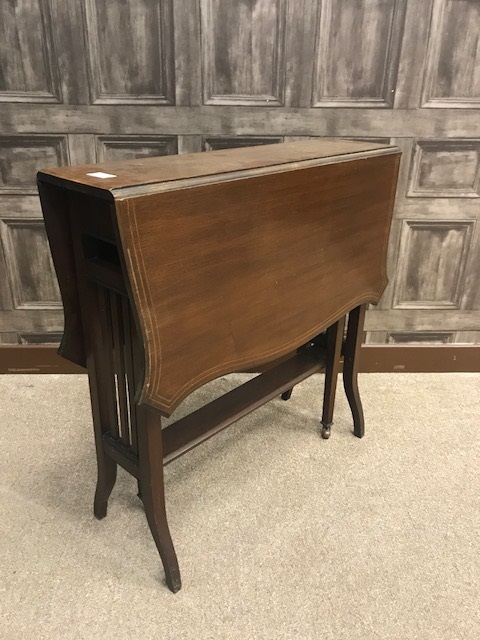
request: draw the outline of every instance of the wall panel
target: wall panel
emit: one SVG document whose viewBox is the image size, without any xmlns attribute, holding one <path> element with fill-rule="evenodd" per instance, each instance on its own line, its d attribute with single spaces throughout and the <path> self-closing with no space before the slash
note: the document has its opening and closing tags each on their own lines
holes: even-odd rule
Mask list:
<svg viewBox="0 0 480 640">
<path fill-rule="evenodd" d="M 285 93 L 285 36 L 286 0 L 242 0 L 238 2 L 226 2 L 222 0 L 201 0 L 202 20 L 203 79 L 204 103 L 212 105 L 283 105 Z"/>
<path fill-rule="evenodd" d="M 32 135 L 4 136 L 0 135 L 0 195 L 17 194 L 32 194 L 37 196 L 36 179 L 36 172 L 41 168 L 52 166 L 64 165 L 68 163 L 68 148 L 65 136 L 42 136 Z"/>
<path fill-rule="evenodd" d="M 118 136 L 97 136 L 96 139 L 97 162 L 114 161 L 176 154 L 178 151 L 177 136 Z"/>
<path fill-rule="evenodd" d="M 105 0 L 86 0 L 86 31 L 89 55 L 92 102 L 96 104 L 174 104 L 174 88 L 172 12 L 171 0 L 122 0 L 122 2 L 109 2 Z"/>
<path fill-rule="evenodd" d="M 6 258 L 8 280 L 11 288 L 14 309 L 21 309 L 61 307 L 61 300 L 58 285 L 54 274 L 45 231 L 42 219 L 21 219 L 6 219 L 0 220 L 0 234 L 3 252 Z"/>
<path fill-rule="evenodd" d="M 432 19 L 428 35 L 428 46 L 423 96 L 423 106 L 432 107 L 467 108 L 480 108 L 480 3 L 476 0 L 435 0 L 433 8 Z"/>
<path fill-rule="evenodd" d="M 404 23 L 406 3 L 402 0 L 345 0 L 338 2 L 331 0 L 322 0 L 319 15 L 313 94 L 313 106 L 393 107 L 400 49 Z"/>
<path fill-rule="evenodd" d="M 413 197 L 466 198 L 480 198 L 480 140 L 424 140 L 416 142 L 412 163 L 408 196 Z"/>
<path fill-rule="evenodd" d="M 404 308 L 424 309 L 428 308 L 443 309 L 458 309 L 463 289 L 463 277 L 470 244 L 473 222 L 429 222 L 404 221 L 396 278 L 393 308 L 399 309 Z"/>
<path fill-rule="evenodd" d="M 19 2 L 1 1 L 0 7 L 0 102 L 49 102 L 58 103 L 63 102 L 57 68 L 56 49 L 53 33 L 50 0 L 32 0 Z"/>
</svg>

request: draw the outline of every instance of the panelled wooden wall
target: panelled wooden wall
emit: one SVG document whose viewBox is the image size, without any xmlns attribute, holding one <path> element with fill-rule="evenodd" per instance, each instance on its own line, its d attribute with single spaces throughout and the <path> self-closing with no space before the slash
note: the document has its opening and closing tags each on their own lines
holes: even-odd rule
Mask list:
<svg viewBox="0 0 480 640">
<path fill-rule="evenodd" d="M 480 0 L 1 0 L 0 17 L 0 343 L 45 343 L 58 341 L 63 322 L 59 293 L 45 236 L 35 184 L 36 168 L 54 165 L 171 154 L 323 136 L 392 141 L 404 150 L 389 257 L 390 284 L 378 308 L 368 311 L 368 343 L 479 343 L 480 331 Z"/>
</svg>

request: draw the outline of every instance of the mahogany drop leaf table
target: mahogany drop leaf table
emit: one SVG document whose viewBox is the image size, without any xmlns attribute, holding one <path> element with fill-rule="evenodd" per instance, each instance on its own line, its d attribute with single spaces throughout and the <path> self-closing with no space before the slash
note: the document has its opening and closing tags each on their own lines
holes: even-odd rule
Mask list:
<svg viewBox="0 0 480 640">
<path fill-rule="evenodd" d="M 163 466 L 271 399 L 288 399 L 294 386 L 314 373 L 326 370 L 321 435 L 329 437 L 342 350 L 344 387 L 353 413 L 355 436 L 363 436 L 364 423 L 357 383 L 358 356 L 366 304 L 377 303 L 387 283 L 386 257 L 400 154 L 396 147 L 341 140 L 319 140 L 82 166 L 56 168 L 39 172 L 38 184 L 48 237 L 64 305 L 65 329 L 59 353 L 88 370 L 98 467 L 94 512 L 97 518 L 104 518 L 119 464 L 137 478 L 148 522 L 164 566 L 168 587 L 175 593 L 181 585 L 179 568 L 166 517 Z M 162 430 L 161 416 L 169 416 L 189 393 L 223 374 L 261 368 L 265 372 Z M 349 316 L 345 342 L 344 327 Z"/>
</svg>

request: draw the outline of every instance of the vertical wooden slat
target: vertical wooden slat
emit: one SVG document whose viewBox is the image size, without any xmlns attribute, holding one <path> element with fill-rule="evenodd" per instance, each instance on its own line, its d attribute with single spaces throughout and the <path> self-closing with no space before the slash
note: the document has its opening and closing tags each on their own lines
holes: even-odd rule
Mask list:
<svg viewBox="0 0 480 640">
<path fill-rule="evenodd" d="M 109 429 L 114 437 L 119 437 L 117 406 L 115 387 L 115 379 L 113 359 L 113 343 L 110 298 L 107 290 L 102 287 L 98 287 L 98 291 L 99 316 L 101 325 L 102 345 L 97 347 L 99 351 L 97 355 L 99 364 L 98 368 L 99 370 L 98 375 L 102 382 L 102 388 L 105 395 L 104 409 L 106 414 Z"/>
<path fill-rule="evenodd" d="M 131 447 L 134 452 L 138 454 L 137 435 L 137 410 L 135 402 L 135 395 L 136 383 L 134 367 L 134 360 L 132 334 L 132 323 L 130 317 L 130 308 L 128 299 L 123 296 L 121 301 L 122 307 L 122 315 L 124 334 L 124 347 L 125 367 L 127 382 L 130 423 L 131 435 Z"/>
<path fill-rule="evenodd" d="M 116 377 L 118 406 L 119 410 L 120 426 L 120 439 L 126 446 L 130 446 L 129 419 L 125 374 L 124 351 L 124 331 L 120 297 L 116 292 L 109 291 L 110 298 L 112 325 L 114 366 Z"/>
</svg>

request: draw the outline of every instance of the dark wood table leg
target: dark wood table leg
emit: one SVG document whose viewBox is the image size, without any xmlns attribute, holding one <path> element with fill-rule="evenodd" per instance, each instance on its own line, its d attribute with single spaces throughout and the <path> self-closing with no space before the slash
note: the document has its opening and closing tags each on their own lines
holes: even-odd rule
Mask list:
<svg viewBox="0 0 480 640">
<path fill-rule="evenodd" d="M 171 537 L 166 516 L 164 486 L 163 443 L 162 439 L 161 418 L 154 410 L 148 407 L 139 407 L 138 414 L 139 419 L 138 430 L 139 459 L 141 494 L 149 526 L 162 561 L 165 572 L 167 586 L 174 593 L 178 592 L 181 587 L 180 573 L 176 554 Z"/>
<path fill-rule="evenodd" d="M 94 514 L 97 519 L 103 519 L 107 514 L 108 501 L 116 481 L 117 473 L 117 463 L 105 453 L 103 446 L 103 433 L 108 430 L 108 424 L 102 420 L 101 404 L 97 377 L 93 363 L 87 360 L 88 364 L 88 373 L 94 430 L 96 450 L 97 470 L 97 482 L 94 499 Z"/>
<path fill-rule="evenodd" d="M 362 342 L 366 305 L 362 305 L 352 310 L 349 314 L 347 333 L 344 354 L 343 381 L 346 394 L 353 415 L 354 427 L 354 435 L 360 438 L 364 436 L 364 418 L 362 405 L 358 388 L 358 371 L 360 348 Z"/>
<path fill-rule="evenodd" d="M 341 352 L 342 348 L 345 324 L 345 316 L 327 329 L 327 353 L 325 371 L 325 381 L 323 405 L 321 422 L 322 426 L 321 434 L 323 439 L 328 439 L 331 434 L 331 427 L 333 423 L 333 416 L 337 381 L 341 366 Z"/>
</svg>

